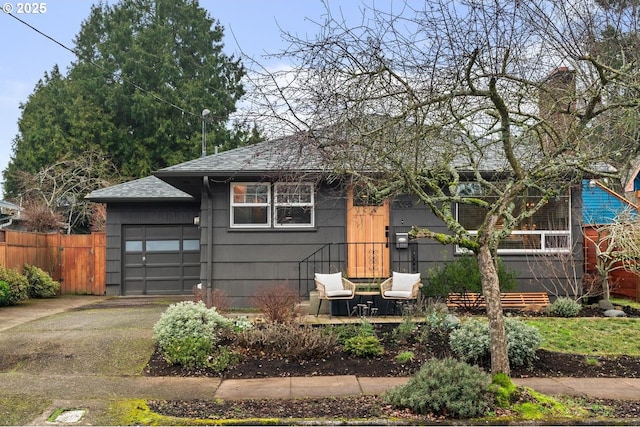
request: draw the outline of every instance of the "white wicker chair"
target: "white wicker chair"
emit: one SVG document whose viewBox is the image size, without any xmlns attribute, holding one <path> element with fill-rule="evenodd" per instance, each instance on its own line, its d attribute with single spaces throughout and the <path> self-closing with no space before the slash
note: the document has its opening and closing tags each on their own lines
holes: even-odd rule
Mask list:
<svg viewBox="0 0 640 427">
<path fill-rule="evenodd" d="M 314 279 L 318 293 L 319 302 L 316 317 L 319 315 L 321 305 L 324 300 L 332 301 L 333 300 L 346 300 L 347 312 L 350 316 L 349 300 L 354 299 L 355 295 L 356 285 L 352 282 L 342 276 L 342 273 L 338 272 L 338 273 L 327 274 L 315 273 Z"/>
<path fill-rule="evenodd" d="M 387 300 L 387 305 L 384 312 L 388 313 L 388 306 L 390 301 L 393 301 L 395 306 L 397 301 L 408 301 L 417 300 L 419 294 L 419 290 L 422 286 L 420 273 L 402 273 L 394 271 L 391 277 L 382 282 L 380 286 L 380 294 L 383 299 Z"/>
</svg>

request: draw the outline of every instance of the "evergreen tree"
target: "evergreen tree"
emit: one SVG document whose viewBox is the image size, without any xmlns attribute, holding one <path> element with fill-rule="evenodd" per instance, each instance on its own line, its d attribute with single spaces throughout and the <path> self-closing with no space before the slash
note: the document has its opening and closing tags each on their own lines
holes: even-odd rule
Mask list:
<svg viewBox="0 0 640 427">
<path fill-rule="evenodd" d="M 13 142 L 13 157 L 4 173 L 6 197 L 17 196 L 17 171 L 34 173 L 68 155 L 81 155 L 89 148 L 103 152 L 110 157 L 123 176 L 136 177 L 145 176 L 155 170 L 200 156 L 202 123 L 201 111 L 206 108 L 212 112 L 207 117 L 207 138 L 210 145 L 228 146 L 230 141 L 241 144 L 252 137 L 251 133 L 236 135 L 226 125 L 236 103 L 244 93 L 241 81 L 245 71 L 239 61 L 222 53 L 223 28 L 194 0 L 123 0 L 113 5 L 101 4 L 94 6 L 75 39 L 77 59 L 71 66 L 66 77 L 56 68 L 41 81 L 22 108 L 18 134 Z"/>
</svg>

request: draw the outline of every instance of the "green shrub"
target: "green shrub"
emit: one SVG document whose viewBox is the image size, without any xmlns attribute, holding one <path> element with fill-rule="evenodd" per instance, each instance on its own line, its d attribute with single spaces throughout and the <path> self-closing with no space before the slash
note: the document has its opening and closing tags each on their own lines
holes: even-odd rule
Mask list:
<svg viewBox="0 0 640 427">
<path fill-rule="evenodd" d="M 449 337 L 449 342 L 451 349 L 461 360 L 472 363 L 484 361 L 490 357 L 490 343 L 489 328 L 487 323 L 476 319 L 471 319 L 452 332 Z M 541 337 L 537 329 L 518 320 L 505 318 L 505 328 L 509 361 L 511 366 L 524 366 L 531 365 L 536 358 L 536 353 L 541 341 Z"/>
<path fill-rule="evenodd" d="M 267 323 L 267 324 L 241 331 L 236 338 L 236 345 L 258 352 L 299 360 L 306 359 L 321 358 L 333 352 L 336 344 L 335 337 L 309 325 L 301 326 L 289 323 Z"/>
<path fill-rule="evenodd" d="M 576 317 L 579 315 L 582 308 L 582 305 L 576 301 L 570 298 L 564 297 L 559 297 L 551 304 L 547 307 L 547 311 L 548 315 L 556 317 Z"/>
<path fill-rule="evenodd" d="M 175 338 L 167 342 L 162 349 L 163 356 L 167 362 L 172 365 L 180 365 L 189 368 L 207 367 L 209 364 L 209 357 L 213 350 L 213 344 L 211 339 L 204 337 L 189 336 L 185 337 Z"/>
<path fill-rule="evenodd" d="M 51 276 L 45 271 L 38 267 L 25 264 L 23 268 L 23 273 L 29 283 L 28 294 L 30 298 L 48 298 L 55 297 L 60 291 L 60 283 L 53 280 Z"/>
<path fill-rule="evenodd" d="M 359 357 L 381 356 L 384 352 L 384 348 L 377 337 L 373 336 L 363 336 L 360 335 L 347 339 L 344 345 L 344 350 Z"/>
<path fill-rule="evenodd" d="M 445 297 L 450 293 L 463 293 L 468 292 L 481 293 L 482 289 L 480 273 L 476 256 L 470 255 L 459 256 L 455 261 L 443 263 L 440 267 L 434 268 L 429 270 L 428 275 L 429 286 L 422 292 L 428 296 L 436 296 Z M 507 270 L 501 259 L 497 259 L 499 283 L 502 293 L 514 289 L 516 285 L 516 276 L 515 272 Z"/>
<path fill-rule="evenodd" d="M 326 334 L 329 334 L 335 337 L 336 343 L 343 346 L 348 339 L 358 336 L 376 336 L 374 325 L 369 321 L 365 319 L 361 319 L 359 323 L 332 325 L 327 326 L 324 330 Z"/>
<path fill-rule="evenodd" d="M 11 290 L 8 283 L 4 281 L 0 281 L 0 306 L 2 306 L 9 305 L 11 298 Z"/>
<path fill-rule="evenodd" d="M 403 364 L 412 361 L 415 357 L 415 353 L 411 351 L 404 351 L 400 353 L 395 358 L 397 362 Z"/>
<path fill-rule="evenodd" d="M 528 325 L 521 321 L 514 319 L 506 319 L 505 325 L 507 341 L 507 348 L 509 360 L 511 366 L 531 366 L 537 357 L 536 353 L 542 340 L 540 333 L 536 327 Z"/>
<path fill-rule="evenodd" d="M 395 342 L 400 343 L 406 343 L 409 339 L 415 335 L 415 333 L 418 328 L 416 323 L 409 317 L 405 317 L 402 322 L 397 327 L 393 329 L 392 333 L 392 337 Z"/>
<path fill-rule="evenodd" d="M 460 327 L 450 333 L 449 338 L 449 344 L 453 353 L 463 360 L 469 362 L 475 362 L 485 359 L 490 353 L 490 339 L 488 325 L 486 322 L 474 319 L 470 319 L 462 324 Z"/>
<path fill-rule="evenodd" d="M 25 276 L 18 272 L 12 269 L 0 266 L 0 281 L 6 282 L 9 286 L 11 295 L 8 304 L 13 305 L 28 299 L 28 292 L 29 284 Z"/>
<path fill-rule="evenodd" d="M 183 301 L 169 306 L 161 316 L 154 326 L 154 338 L 158 347 L 168 361 L 179 364 L 187 363 L 183 366 L 206 366 L 206 360 L 220 337 L 221 332 L 230 328 L 232 324 L 230 320 L 219 314 L 215 308 L 207 308 L 203 302 Z"/>
<path fill-rule="evenodd" d="M 214 349 L 213 354 L 210 356 L 208 366 L 216 372 L 222 372 L 230 366 L 234 364 L 238 363 L 242 361 L 242 355 L 224 346 L 220 346 Z"/>
<path fill-rule="evenodd" d="M 429 414 L 442 415 L 454 418 L 469 418 L 481 416 L 487 412 L 491 402 L 491 394 L 489 390 L 492 378 L 486 373 L 477 368 L 451 358 L 432 359 L 425 363 L 416 375 L 407 384 L 392 389 L 384 395 L 386 402 L 399 407 L 409 408 L 416 413 L 425 415 Z"/>
</svg>

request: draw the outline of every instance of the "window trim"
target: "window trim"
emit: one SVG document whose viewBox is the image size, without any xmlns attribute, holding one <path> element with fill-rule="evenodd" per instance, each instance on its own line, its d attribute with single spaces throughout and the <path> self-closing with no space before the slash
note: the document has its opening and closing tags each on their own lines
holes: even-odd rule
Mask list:
<svg viewBox="0 0 640 427">
<path fill-rule="evenodd" d="M 272 184 L 274 188 L 273 209 L 273 228 L 311 228 L 315 226 L 315 196 L 314 185 L 309 182 L 298 182 L 294 183 L 284 182 L 276 182 Z M 278 220 L 277 209 L 280 207 L 308 207 L 310 210 L 310 223 L 294 223 L 290 224 L 284 223 L 279 223 Z M 310 190 L 310 202 L 306 203 L 302 202 L 286 203 L 278 203 L 278 186 L 297 187 L 308 187 Z"/>
<path fill-rule="evenodd" d="M 573 248 L 572 215 L 572 205 L 571 192 L 569 191 L 567 195 L 561 197 L 566 197 L 568 205 L 567 220 L 567 229 L 559 230 L 546 229 L 526 230 L 512 230 L 509 236 L 539 236 L 540 242 L 539 248 L 524 248 L 520 249 L 512 248 L 498 248 L 496 252 L 500 255 L 517 255 L 540 254 L 562 254 L 571 253 Z M 558 247 L 546 248 L 546 238 L 549 236 L 567 236 L 567 245 L 563 247 Z M 461 254 L 468 253 L 468 250 L 457 245 L 455 247 L 455 254 Z M 460 203 L 455 202 L 456 220 L 460 223 L 460 210 L 459 212 Z M 477 236 L 477 230 L 466 230 L 472 236 Z M 501 241 L 507 241 L 508 237 Z"/>
<path fill-rule="evenodd" d="M 230 186 L 230 205 L 229 220 L 230 228 L 235 229 L 260 229 L 264 230 L 305 229 L 310 229 L 315 227 L 315 207 L 316 201 L 314 184 L 310 182 L 233 182 Z M 247 186 L 249 185 L 265 185 L 267 188 L 267 203 L 242 203 L 234 201 L 234 186 Z M 311 201 L 308 203 L 277 203 L 277 188 L 279 185 L 292 186 L 304 186 L 310 188 Z M 298 223 L 294 224 L 278 223 L 277 216 L 277 208 L 286 206 L 295 207 L 309 207 L 311 211 L 310 219 L 311 223 L 302 224 Z M 267 222 L 259 224 L 236 224 L 234 217 L 234 207 L 250 207 L 252 206 L 257 207 L 266 207 L 267 211 Z"/>
<path fill-rule="evenodd" d="M 230 228 L 271 228 L 271 186 L 269 183 L 261 182 L 238 182 L 236 183 L 231 183 L 230 190 Z M 251 185 L 263 185 L 267 187 L 267 201 L 263 203 L 245 203 L 235 202 L 234 197 L 234 187 L 239 186 L 248 186 Z M 235 224 L 234 207 L 265 207 L 267 215 L 266 223 L 254 224 Z"/>
</svg>

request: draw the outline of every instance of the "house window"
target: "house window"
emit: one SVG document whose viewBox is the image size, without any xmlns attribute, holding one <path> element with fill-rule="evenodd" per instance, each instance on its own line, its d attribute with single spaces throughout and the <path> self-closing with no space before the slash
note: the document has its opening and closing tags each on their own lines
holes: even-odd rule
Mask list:
<svg viewBox="0 0 640 427">
<path fill-rule="evenodd" d="M 273 184 L 265 183 L 232 183 L 231 188 L 231 227 L 238 228 L 280 228 L 313 227 L 314 223 L 314 185 L 309 183 L 277 183 Z M 270 197 L 273 192 L 274 198 Z"/>
<path fill-rule="evenodd" d="M 275 192 L 274 210 L 275 214 L 275 227 L 312 227 L 314 218 L 314 193 L 312 184 L 304 183 L 278 183 L 274 184 Z"/>
<path fill-rule="evenodd" d="M 571 236 L 570 199 L 569 194 L 549 199 L 535 214 L 525 220 L 506 238 L 501 241 L 498 248 L 498 253 L 505 254 L 545 253 L 569 252 L 571 248 Z M 486 215 L 486 209 L 478 206 L 458 203 L 456 208 L 457 218 L 461 225 L 472 234 L 476 234 Z M 542 200 L 541 195 L 530 191 L 528 195 L 523 195 L 516 203 L 517 208 L 513 214 L 517 216 L 522 208 L 534 206 Z M 490 195 L 479 194 L 477 186 L 473 188 L 473 194 L 465 194 L 472 188 L 467 184 L 459 194 L 465 196 L 474 196 L 490 203 L 497 198 Z M 465 251 L 458 247 L 459 252 Z"/>
<path fill-rule="evenodd" d="M 231 227 L 266 227 L 270 226 L 271 220 L 270 215 L 271 189 L 269 183 L 233 183 L 231 186 Z"/>
</svg>

